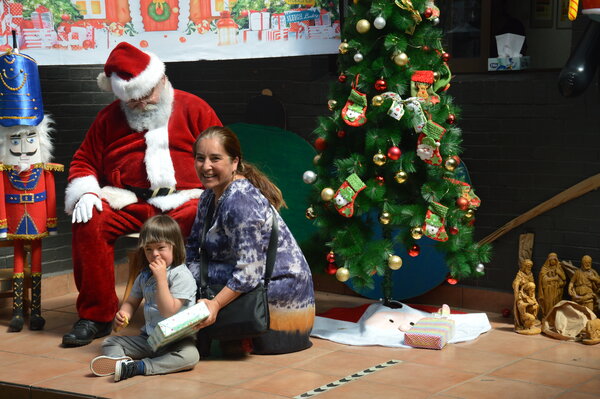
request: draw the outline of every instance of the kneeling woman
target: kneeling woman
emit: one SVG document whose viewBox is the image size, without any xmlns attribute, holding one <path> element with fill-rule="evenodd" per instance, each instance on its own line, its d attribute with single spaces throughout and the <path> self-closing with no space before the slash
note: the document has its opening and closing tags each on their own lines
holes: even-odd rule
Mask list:
<svg viewBox="0 0 600 399">
<path fill-rule="evenodd" d="M 211 127 L 201 134 L 194 145 L 195 169 L 205 189 L 199 201 L 197 214 L 187 245 L 187 264 L 200 285 L 199 278 L 199 249 L 202 244 L 205 221 L 210 220 L 203 246 L 208 258 L 208 284 L 224 284 L 223 289 L 211 300 L 204 299 L 212 315 L 199 326 L 203 328 L 214 323 L 220 310 L 243 293 L 252 290 L 261 280 L 264 274 L 267 250 L 272 227 L 272 216 L 276 216 L 279 224 L 279 234 L 275 264 L 268 290 L 270 317 L 270 328 L 268 332 L 252 340 L 252 347 L 245 350 L 257 354 L 272 354 L 293 352 L 311 347 L 309 336 L 313 325 L 315 312 L 312 276 L 306 260 L 289 229 L 277 212 L 272 212 L 271 205 L 277 210 L 285 204 L 280 190 L 263 174 L 256 168 L 243 160 L 239 140 L 232 131 L 224 127 Z M 209 338 L 200 330 L 198 335 L 201 347 L 206 346 Z M 213 202 L 214 215 L 207 215 Z"/>
</svg>

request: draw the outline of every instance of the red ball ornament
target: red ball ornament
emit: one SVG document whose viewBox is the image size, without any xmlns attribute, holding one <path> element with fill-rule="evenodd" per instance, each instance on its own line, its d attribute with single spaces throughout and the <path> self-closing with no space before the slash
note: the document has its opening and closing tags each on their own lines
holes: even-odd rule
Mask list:
<svg viewBox="0 0 600 399">
<path fill-rule="evenodd" d="M 448 62 L 450 59 L 450 54 L 446 52 L 444 52 L 443 54 L 442 52 L 441 58 L 443 62 Z"/>
<path fill-rule="evenodd" d="M 415 257 L 419 255 L 420 253 L 420 248 L 419 246 L 415 244 L 408 250 L 408 253 L 411 257 Z"/>
<path fill-rule="evenodd" d="M 335 261 L 335 255 L 333 251 L 330 251 L 326 256 L 326 260 L 330 263 L 336 262 Z"/>
<path fill-rule="evenodd" d="M 469 201 L 467 198 L 463 197 L 459 197 L 456 201 L 456 205 L 462 210 L 465 211 L 467 210 L 469 205 Z"/>
<path fill-rule="evenodd" d="M 426 45 L 424 45 L 423 47 L 422 45 L 422 50 L 428 52 L 426 51 L 430 51 L 430 47 Z"/>
<path fill-rule="evenodd" d="M 320 137 L 316 139 L 314 143 L 315 148 L 319 151 L 323 151 L 327 146 L 327 143 L 325 139 L 321 137 Z"/>
<path fill-rule="evenodd" d="M 326 269 L 326 273 L 330 275 L 335 275 L 337 271 L 337 266 L 335 263 L 331 262 L 332 263 L 329 263 Z"/>
<path fill-rule="evenodd" d="M 340 83 L 344 83 L 346 81 L 347 77 L 346 75 L 342 74 L 338 76 L 338 80 Z"/>
<path fill-rule="evenodd" d="M 431 17 L 433 13 L 433 10 L 429 7 L 427 8 L 426 8 L 423 14 L 426 20 L 427 19 Z"/>
<path fill-rule="evenodd" d="M 471 218 L 471 219 L 468 223 L 469 226 L 474 226 L 475 222 L 475 218 Z"/>
<path fill-rule="evenodd" d="M 346 132 L 344 130 L 340 130 L 337 132 L 337 136 L 340 138 L 344 138 L 346 136 Z"/>
<path fill-rule="evenodd" d="M 453 226 L 448 229 L 448 230 L 451 235 L 455 235 L 458 234 L 459 230 L 459 229 Z"/>
<path fill-rule="evenodd" d="M 446 281 L 451 285 L 456 285 L 458 282 L 458 280 L 452 277 L 448 277 Z"/>
<path fill-rule="evenodd" d="M 402 153 L 400 149 L 396 146 L 393 146 L 389 148 L 387 153 L 387 157 L 392 160 L 398 160 L 400 157 Z"/>
<path fill-rule="evenodd" d="M 501 312 L 503 317 L 507 318 L 509 317 L 511 312 L 510 311 L 508 308 L 503 308 Z"/>
<path fill-rule="evenodd" d="M 378 79 L 375 83 L 374 86 L 377 91 L 384 91 L 387 89 L 387 85 L 386 81 L 382 79 Z"/>
<path fill-rule="evenodd" d="M 376 176 L 375 179 L 378 185 L 383 186 L 385 184 L 385 180 L 383 176 Z"/>
<path fill-rule="evenodd" d="M 448 124 L 454 124 L 456 121 L 456 116 L 453 114 L 449 114 L 446 121 L 447 121 Z"/>
</svg>

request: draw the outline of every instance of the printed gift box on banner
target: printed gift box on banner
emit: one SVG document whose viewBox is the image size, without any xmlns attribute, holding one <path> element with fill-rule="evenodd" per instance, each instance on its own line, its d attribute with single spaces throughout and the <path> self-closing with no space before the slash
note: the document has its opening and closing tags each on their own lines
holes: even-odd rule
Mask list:
<svg viewBox="0 0 600 399">
<path fill-rule="evenodd" d="M 315 25 L 331 26 L 332 25 L 331 20 L 331 14 L 328 10 L 320 9 L 320 13 L 319 18 L 315 20 Z"/>
<path fill-rule="evenodd" d="M 266 30 L 270 28 L 271 16 L 270 12 L 262 11 L 249 11 L 249 29 L 255 31 L 259 31 Z"/>
<path fill-rule="evenodd" d="M 290 29 L 284 29 L 279 30 L 275 29 L 266 31 L 266 40 L 269 41 L 284 40 L 288 40 L 289 30 Z"/>
<path fill-rule="evenodd" d="M 263 40 L 263 31 L 251 30 L 248 29 L 240 31 L 242 32 L 242 38 L 243 42 L 254 42 Z"/>
<path fill-rule="evenodd" d="M 330 26 L 322 26 L 316 25 L 314 26 L 308 26 L 308 39 L 330 39 L 336 37 L 336 33 L 334 28 Z"/>
<path fill-rule="evenodd" d="M 9 12 L 12 17 L 11 16 L 10 27 L 12 29 L 17 29 L 22 24 L 23 20 L 23 15 L 22 17 L 23 9 L 23 4 L 13 2 L 9 2 L 8 5 Z"/>
<path fill-rule="evenodd" d="M 31 13 L 31 19 L 34 28 L 41 29 L 54 29 L 53 22 L 53 16 L 47 7 L 43 6 L 39 6 L 36 10 Z"/>
<path fill-rule="evenodd" d="M 455 324 L 454 320 L 446 318 L 426 317 L 416 322 L 414 326 L 410 330 L 405 333 L 404 344 L 414 347 L 430 349 L 442 349 L 448 341 L 452 339 L 454 335 Z"/>
<path fill-rule="evenodd" d="M 280 30 L 288 27 L 285 17 L 284 13 L 277 13 L 271 15 L 271 28 L 276 30 Z"/>
<path fill-rule="evenodd" d="M 22 41 L 23 39 L 22 47 L 25 48 L 32 49 L 51 48 L 57 41 L 57 33 L 52 29 L 40 29 L 33 28 L 29 29 L 22 29 Z"/>
</svg>

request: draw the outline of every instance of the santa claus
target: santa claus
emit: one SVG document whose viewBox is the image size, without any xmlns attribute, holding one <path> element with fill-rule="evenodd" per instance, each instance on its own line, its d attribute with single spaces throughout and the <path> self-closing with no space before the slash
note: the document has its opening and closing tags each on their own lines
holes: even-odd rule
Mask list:
<svg viewBox="0 0 600 399">
<path fill-rule="evenodd" d="M 191 94 L 173 89 L 165 74 L 165 67 L 155 54 L 142 51 L 127 43 L 120 43 L 111 52 L 104 67 L 104 72 L 98 76 L 98 84 L 103 89 L 112 92 L 119 98 L 99 112 L 71 163 L 65 201 L 65 211 L 72 215 L 72 251 L 75 281 L 78 289 L 77 310 L 80 318 L 71 331 L 63 336 L 63 346 L 83 346 L 95 339 L 109 334 L 118 303 L 114 285 L 114 242 L 120 236 L 137 231 L 146 219 L 156 214 L 163 213 L 172 216 L 181 226 L 184 237 L 188 234 L 194 219 L 201 186 L 193 167 L 192 146 L 198 135 L 208 127 L 221 124 L 213 109 L 203 100 Z"/>
</svg>

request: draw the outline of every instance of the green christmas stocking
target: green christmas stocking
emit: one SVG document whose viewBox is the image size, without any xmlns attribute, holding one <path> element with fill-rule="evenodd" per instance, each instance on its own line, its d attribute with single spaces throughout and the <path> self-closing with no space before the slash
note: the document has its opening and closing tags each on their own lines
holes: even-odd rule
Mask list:
<svg viewBox="0 0 600 399">
<path fill-rule="evenodd" d="M 344 107 L 341 112 L 341 115 L 344 122 L 350 126 L 360 126 L 366 123 L 367 119 L 365 115 L 367 107 L 367 100 L 366 95 L 360 92 L 353 88 L 347 101 Z"/>
<path fill-rule="evenodd" d="M 440 203 L 432 202 L 426 214 L 424 223 L 422 228 L 424 235 L 434 240 L 443 242 L 448 240 L 448 236 L 445 229 L 445 218 L 448 208 Z"/>
<path fill-rule="evenodd" d="M 354 212 L 354 202 L 358 193 L 366 188 L 365 183 L 354 173 L 346 179 L 337 191 L 334 197 L 335 206 L 339 214 L 348 218 L 352 217 Z"/>
</svg>

